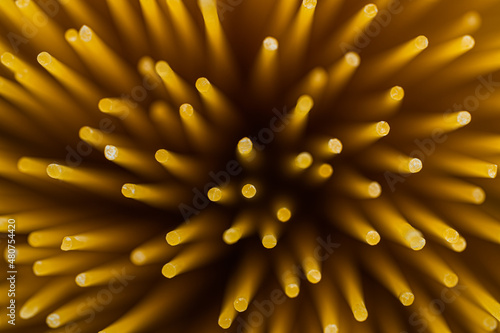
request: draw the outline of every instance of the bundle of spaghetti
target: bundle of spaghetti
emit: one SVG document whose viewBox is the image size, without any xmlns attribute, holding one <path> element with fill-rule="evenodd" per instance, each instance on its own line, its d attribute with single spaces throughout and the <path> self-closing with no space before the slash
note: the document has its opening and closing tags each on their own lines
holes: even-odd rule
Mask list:
<svg viewBox="0 0 500 333">
<path fill-rule="evenodd" d="M 126 333 L 179 331 L 186 332 L 440 332 L 497 331 L 500 318 L 498 253 L 500 241 L 500 193 L 497 177 L 500 149 L 498 80 L 500 45 L 497 40 L 499 2 L 491 0 L 461 1 L 333 0 L 262 0 L 244 1 L 200 0 L 60 1 L 0 0 L 0 248 L 4 260 L 16 268 L 16 328 L 6 321 L 10 273 L 0 272 L 1 332 L 77 332 Z"/>
</svg>

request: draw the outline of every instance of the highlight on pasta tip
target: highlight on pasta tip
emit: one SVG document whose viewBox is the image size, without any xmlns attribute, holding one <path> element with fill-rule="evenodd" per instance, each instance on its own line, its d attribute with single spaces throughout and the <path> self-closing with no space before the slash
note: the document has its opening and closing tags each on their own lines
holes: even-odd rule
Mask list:
<svg viewBox="0 0 500 333">
<path fill-rule="evenodd" d="M 5 332 L 209 332 L 494 332 L 500 319 L 500 269 L 494 263 L 500 261 L 500 191 L 496 180 L 500 155 L 499 96 L 500 45 L 498 38 L 500 3 L 494 0 L 460 1 L 258 0 L 236 1 L 214 0 L 65 1 L 0 0 L 0 197 L 0 243 L 8 268 L 0 273 L 0 331 Z"/>
</svg>

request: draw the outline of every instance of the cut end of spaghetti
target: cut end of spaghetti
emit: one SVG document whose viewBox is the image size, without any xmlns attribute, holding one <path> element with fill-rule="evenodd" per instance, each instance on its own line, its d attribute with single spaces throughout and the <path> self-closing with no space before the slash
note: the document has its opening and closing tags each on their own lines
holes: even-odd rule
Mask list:
<svg viewBox="0 0 500 333">
<path fill-rule="evenodd" d="M 277 214 L 277 219 L 282 222 L 286 222 L 289 221 L 292 215 L 291 211 L 287 208 L 285 207 L 281 207 L 283 208 L 278 209 Z"/>
<path fill-rule="evenodd" d="M 93 35 L 92 31 L 87 25 L 83 25 L 80 30 L 79 33 L 80 39 L 85 42 L 90 42 L 92 39 Z"/>
<path fill-rule="evenodd" d="M 363 9 L 364 14 L 369 18 L 373 18 L 377 15 L 378 11 L 378 9 L 376 5 L 374 4 L 367 4 Z"/>
<path fill-rule="evenodd" d="M 187 103 L 182 105 L 181 104 L 179 111 L 182 118 L 187 119 L 191 118 L 194 114 L 194 109 L 192 105 Z"/>
<path fill-rule="evenodd" d="M 295 159 L 295 166 L 300 169 L 306 169 L 310 167 L 313 162 L 313 158 L 311 154 L 307 152 L 302 152 L 304 153 L 300 153 Z"/>
<path fill-rule="evenodd" d="M 490 317 L 489 316 L 483 320 L 483 324 L 484 328 L 485 328 L 490 331 L 494 331 L 498 326 L 498 324 L 497 320 L 494 319 L 496 318 Z"/>
<path fill-rule="evenodd" d="M 95 142 L 99 141 L 102 137 L 98 134 L 99 133 L 90 127 L 86 126 L 83 127 L 79 129 L 79 137 L 83 140 L 89 142 Z"/>
<path fill-rule="evenodd" d="M 278 48 L 279 44 L 276 38 L 270 37 L 266 37 L 263 42 L 263 46 L 266 50 L 271 51 L 276 51 Z"/>
<path fill-rule="evenodd" d="M 405 93 L 403 88 L 400 86 L 396 86 L 392 88 L 391 87 L 390 95 L 393 100 L 397 101 L 401 101 L 404 97 Z"/>
<path fill-rule="evenodd" d="M 155 154 L 155 159 L 160 163 L 167 163 L 170 159 L 170 154 L 167 150 L 163 149 L 159 149 Z"/>
<path fill-rule="evenodd" d="M 377 134 L 381 137 L 387 136 L 389 134 L 390 130 L 390 126 L 387 122 L 383 121 L 381 121 L 376 124 L 376 130 Z"/>
<path fill-rule="evenodd" d="M 251 184 L 247 184 L 243 186 L 241 192 L 244 197 L 248 199 L 255 197 L 257 190 L 255 186 Z"/>
<path fill-rule="evenodd" d="M 277 238 L 273 235 L 266 235 L 262 238 L 262 242 L 263 246 L 267 249 L 271 249 L 274 248 L 277 244 Z"/>
<path fill-rule="evenodd" d="M 468 125 L 471 121 L 471 115 L 469 112 L 465 111 L 462 111 L 457 114 L 457 122 L 462 126 Z"/>
<path fill-rule="evenodd" d="M 58 314 L 54 313 L 50 314 L 49 314 L 46 319 L 46 324 L 51 328 L 56 328 L 60 326 L 61 324 L 60 317 Z"/>
<path fill-rule="evenodd" d="M 372 246 L 373 246 L 377 245 L 380 241 L 381 238 L 378 232 L 372 230 L 367 233 L 365 238 L 367 243 Z"/>
<path fill-rule="evenodd" d="M 461 45 L 464 50 L 468 50 L 472 49 L 475 45 L 475 41 L 473 37 L 469 35 L 467 35 L 462 38 Z"/>
<path fill-rule="evenodd" d="M 305 8 L 310 9 L 314 9 L 317 5 L 317 0 L 303 0 L 303 2 L 302 3 Z"/>
<path fill-rule="evenodd" d="M 45 67 L 49 66 L 52 62 L 52 58 L 50 54 L 46 52 L 42 52 L 37 56 L 37 60 L 39 64 Z"/>
<path fill-rule="evenodd" d="M 333 168 L 330 164 L 326 163 L 325 163 L 321 165 L 318 170 L 318 173 L 321 178 L 325 179 L 330 178 L 334 171 Z"/>
<path fill-rule="evenodd" d="M 16 0 L 15 3 L 17 7 L 21 9 L 27 7 L 29 4 L 31 0 Z"/>
<path fill-rule="evenodd" d="M 65 33 L 65 39 L 68 43 L 72 43 L 76 41 L 77 41 L 78 37 L 78 31 L 75 29 L 68 29 Z"/>
<path fill-rule="evenodd" d="M 243 138 L 239 141 L 237 146 L 238 152 L 242 155 L 246 155 L 250 154 L 253 148 L 253 144 L 251 140 L 247 137 Z"/>
<path fill-rule="evenodd" d="M 447 228 L 444 233 L 444 237 L 447 242 L 452 244 L 457 243 L 460 237 L 459 233 L 455 230 L 451 228 Z"/>
<path fill-rule="evenodd" d="M 197 80 L 195 84 L 196 89 L 201 93 L 204 94 L 209 93 L 212 87 L 212 86 L 210 82 L 207 78 L 203 77 L 202 77 L 198 79 Z"/>
<path fill-rule="evenodd" d="M 221 200 L 222 198 L 222 193 L 221 189 L 217 187 L 213 187 L 208 191 L 207 195 L 210 201 L 215 202 L 217 202 Z"/>
<path fill-rule="evenodd" d="M 417 173 L 421 171 L 423 166 L 423 165 L 421 160 L 417 158 L 414 158 L 410 160 L 409 165 L 409 171 L 412 173 Z"/>
<path fill-rule="evenodd" d="M 359 54 L 358 54 L 354 52 L 349 52 L 345 54 L 344 58 L 346 62 L 349 66 L 354 67 L 354 68 L 359 67 L 361 59 L 360 58 Z"/>
<path fill-rule="evenodd" d="M 140 250 L 135 250 L 131 253 L 130 257 L 130 261 L 131 259 L 132 263 L 139 266 L 144 264 L 146 260 L 146 257 L 144 253 Z"/>
<path fill-rule="evenodd" d="M 410 244 L 411 249 L 415 251 L 418 251 L 424 248 L 426 244 L 426 240 L 423 237 L 419 236 L 414 236 L 416 237 L 412 237 L 409 242 Z"/>
<path fill-rule="evenodd" d="M 166 80 L 173 78 L 174 73 L 172 69 L 168 63 L 164 61 L 158 61 L 155 66 L 155 71 L 164 79 L 168 79 Z"/>
<path fill-rule="evenodd" d="M 9 52 L 3 52 L 0 58 L 1 63 L 8 68 L 13 68 L 15 62 L 15 58 L 13 54 Z"/>
<path fill-rule="evenodd" d="M 176 267 L 171 263 L 168 263 L 164 265 L 162 269 L 162 274 L 166 277 L 170 279 L 176 276 L 178 272 L 177 271 Z"/>
<path fill-rule="evenodd" d="M 313 107 L 314 105 L 314 101 L 312 97 L 308 95 L 302 95 L 298 100 L 296 108 L 296 113 L 301 116 L 303 116 L 309 113 Z"/>
<path fill-rule="evenodd" d="M 354 318 L 355 316 L 356 321 L 360 322 L 364 322 L 368 317 L 368 313 L 366 307 L 363 305 L 365 304 L 358 304 L 354 305 L 352 310 L 353 312 Z"/>
<path fill-rule="evenodd" d="M 497 174 L 498 166 L 494 164 L 493 164 L 488 167 L 488 176 L 491 178 L 496 178 Z"/>
<path fill-rule="evenodd" d="M 26 305 L 22 307 L 19 313 L 20 317 L 23 319 L 29 319 L 36 315 L 38 313 L 39 309 L 37 306 L 31 306 L 33 305 L 27 306 Z"/>
<path fill-rule="evenodd" d="M 181 238 L 178 232 L 174 230 L 168 233 L 167 232 L 166 239 L 167 243 L 172 246 L 176 246 L 180 244 L 181 242 Z"/>
<path fill-rule="evenodd" d="M 118 158 L 119 154 L 119 149 L 116 147 L 112 145 L 107 145 L 104 150 L 104 154 L 106 158 L 107 159 L 111 161 L 112 161 Z"/>
<path fill-rule="evenodd" d="M 74 250 L 74 249 L 78 248 L 79 242 L 80 244 L 83 242 L 77 241 L 79 240 L 75 237 L 65 236 L 67 237 L 64 237 L 60 248 L 64 251 Z"/>
<path fill-rule="evenodd" d="M 486 195 L 483 189 L 479 187 L 476 187 L 472 192 L 472 196 L 475 204 L 480 204 L 484 203 L 485 199 L 486 199 Z"/>
<path fill-rule="evenodd" d="M 126 197 L 127 198 L 134 198 L 136 194 L 136 191 L 137 189 L 135 184 L 124 184 L 122 187 L 121 191 L 122 195 Z"/>
<path fill-rule="evenodd" d="M 293 283 L 291 284 L 290 284 L 285 287 L 285 291 L 286 295 L 290 298 L 294 298 L 298 296 L 300 291 L 300 289 L 298 285 Z"/>
<path fill-rule="evenodd" d="M 247 310 L 248 306 L 248 300 L 242 297 L 240 297 L 235 300 L 233 304 L 236 311 L 241 312 L 243 312 Z"/>
<path fill-rule="evenodd" d="M 88 279 L 88 275 L 85 273 L 81 273 L 76 276 L 75 281 L 78 286 L 83 287 L 87 286 L 89 282 Z"/>
<path fill-rule="evenodd" d="M 428 39 L 426 36 L 420 35 L 422 36 L 418 36 L 415 40 L 415 47 L 419 50 L 423 50 L 427 48 L 429 44 Z"/>
<path fill-rule="evenodd" d="M 467 245 L 465 238 L 461 237 L 460 237 L 458 241 L 455 243 L 451 244 L 452 248 L 455 252 L 462 252 L 466 249 Z"/>
<path fill-rule="evenodd" d="M 113 102 L 111 99 L 107 98 L 104 98 L 99 101 L 98 106 L 99 110 L 104 113 L 111 113 L 113 109 Z"/>
<path fill-rule="evenodd" d="M 315 269 L 313 269 L 309 271 L 306 276 L 308 281 L 313 284 L 316 284 L 320 282 L 322 278 L 322 276 L 321 272 Z"/>
<path fill-rule="evenodd" d="M 29 158 L 25 157 L 23 157 L 18 160 L 17 167 L 18 170 L 23 173 L 29 172 L 32 168 L 33 164 L 33 160 Z"/>
<path fill-rule="evenodd" d="M 458 283 L 458 279 L 459 280 L 457 275 L 452 273 L 446 273 L 443 279 L 443 281 L 446 287 L 451 288 L 455 287 Z"/>
<path fill-rule="evenodd" d="M 33 272 L 36 276 L 43 276 L 45 271 L 44 268 L 45 268 L 43 262 L 40 260 L 36 261 L 35 261 L 32 268 Z"/>
<path fill-rule="evenodd" d="M 231 244 L 235 244 L 241 237 L 241 232 L 239 229 L 235 228 L 230 228 L 225 231 L 223 235 L 223 239 L 225 243 L 231 245 Z"/>
<path fill-rule="evenodd" d="M 466 13 L 464 17 L 464 21 L 470 26 L 473 27 L 477 27 L 481 25 L 481 17 L 479 13 L 475 11 L 471 11 L 467 13 Z"/>
<path fill-rule="evenodd" d="M 382 189 L 379 183 L 377 182 L 371 182 L 368 187 L 368 193 L 371 198 L 377 198 L 381 195 Z"/>
<path fill-rule="evenodd" d="M 47 171 L 48 176 L 54 179 L 60 179 L 63 173 L 63 168 L 61 165 L 55 164 L 49 164 L 51 165 L 47 166 L 46 173 Z"/>
<path fill-rule="evenodd" d="M 230 328 L 230 327 L 232 323 L 232 319 L 227 317 L 221 317 L 223 316 L 219 317 L 218 324 L 221 328 L 226 329 Z"/>
<path fill-rule="evenodd" d="M 413 304 L 415 298 L 413 293 L 411 292 L 403 292 L 399 297 L 400 302 L 405 306 L 409 306 Z"/>
<path fill-rule="evenodd" d="M 338 326 L 334 324 L 330 324 L 326 326 L 324 330 L 324 333 L 337 333 L 339 332 L 338 327 Z"/>
<path fill-rule="evenodd" d="M 343 146 L 340 140 L 335 138 L 334 139 L 330 139 L 328 142 L 328 149 L 331 153 L 335 154 L 339 154 L 342 152 Z"/>
</svg>

